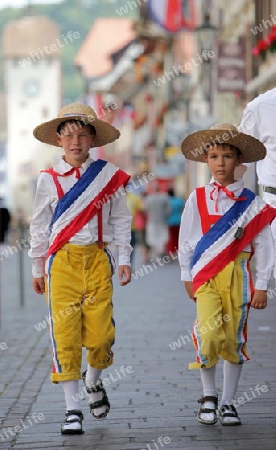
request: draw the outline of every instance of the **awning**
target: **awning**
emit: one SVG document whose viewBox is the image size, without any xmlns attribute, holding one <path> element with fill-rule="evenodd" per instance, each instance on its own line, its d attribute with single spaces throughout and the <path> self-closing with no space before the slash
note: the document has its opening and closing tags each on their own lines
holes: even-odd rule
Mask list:
<svg viewBox="0 0 276 450">
<path fill-rule="evenodd" d="M 144 50 L 144 46 L 138 43 L 134 42 L 127 48 L 123 56 L 115 66 L 111 72 L 101 77 L 95 78 L 91 78 L 88 80 L 90 89 L 97 91 L 106 91 L 110 90 L 113 85 L 117 82 L 117 80 L 133 67 L 133 61 L 142 54 Z"/>
</svg>

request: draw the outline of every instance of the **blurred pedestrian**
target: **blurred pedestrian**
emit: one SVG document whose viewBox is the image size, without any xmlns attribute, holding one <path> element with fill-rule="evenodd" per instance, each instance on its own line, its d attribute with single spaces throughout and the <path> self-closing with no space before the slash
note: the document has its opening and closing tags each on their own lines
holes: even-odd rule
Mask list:
<svg viewBox="0 0 276 450">
<path fill-rule="evenodd" d="M 272 241 L 270 222 L 276 215 L 276 209 L 269 207 L 263 200 L 248 189 L 244 189 L 242 180 L 235 181 L 234 174 L 235 168 L 243 162 L 251 162 L 260 160 L 265 157 L 266 151 L 264 145 L 258 140 L 237 130 L 233 125 L 223 124 L 193 134 L 184 139 L 181 150 L 186 158 L 199 162 L 206 162 L 212 174 L 210 183 L 193 191 L 187 200 L 182 217 L 179 244 L 179 260 L 181 268 L 181 277 L 190 298 L 196 300 L 197 317 L 193 327 L 192 337 L 196 352 L 196 361 L 189 365 L 189 369 L 200 369 L 203 397 L 198 400 L 201 405 L 196 418 L 201 423 L 211 425 L 217 423 L 218 394 L 215 381 L 216 367 L 220 356 L 224 361 L 223 372 L 223 388 L 219 411 L 219 417 L 222 425 L 232 426 L 242 424 L 235 408 L 235 397 L 244 361 L 250 359 L 247 352 L 247 322 L 250 306 L 256 309 L 264 309 L 267 304 L 267 288 L 273 266 Z M 255 291 L 249 262 L 253 252 L 255 256 L 256 270 Z M 202 143 L 206 150 L 202 153 Z"/>
<path fill-rule="evenodd" d="M 258 180 L 258 184 L 262 186 L 263 190 L 262 198 L 267 203 L 275 208 L 276 206 L 276 131 L 275 126 L 276 104 L 276 87 L 260 95 L 250 102 L 245 107 L 239 128 L 239 130 L 252 136 L 260 140 L 266 147 L 266 157 L 256 163 L 256 169 Z M 274 244 L 274 278 L 276 283 L 276 220 L 274 220 L 271 225 Z"/>
<path fill-rule="evenodd" d="M 78 387 L 79 379 L 83 379 L 88 394 L 91 414 L 97 419 L 105 418 L 110 409 L 110 403 L 100 378 L 102 371 L 113 363 L 113 346 L 115 335 L 112 300 L 113 291 L 112 278 L 115 269 L 113 256 L 107 246 L 112 241 L 116 245 L 118 252 L 118 274 L 121 286 L 128 284 L 131 278 L 130 257 L 131 252 L 130 239 L 131 216 L 126 204 L 125 187 L 130 177 L 112 164 L 102 160 L 93 161 L 89 154 L 90 148 L 105 145 L 118 139 L 121 133 L 108 123 L 98 119 L 94 110 L 89 106 L 79 103 L 73 103 L 62 108 L 57 118 L 43 123 L 35 128 L 34 135 L 41 142 L 63 148 L 63 156 L 55 167 L 44 171 L 39 175 L 31 225 L 31 247 L 29 254 L 32 259 L 33 287 L 36 293 L 42 294 L 46 291 L 49 314 L 50 333 L 53 350 L 53 365 L 51 377 L 54 384 L 62 381 L 66 405 L 65 419 L 61 427 L 61 434 L 81 434 L 83 416 L 79 401 Z M 82 347 L 86 348 L 87 368 L 81 375 Z"/>
<path fill-rule="evenodd" d="M 29 240 L 29 231 L 30 225 L 23 208 L 17 208 L 14 214 L 13 215 L 13 219 L 11 224 L 11 228 L 12 242 L 15 243 L 16 241 L 23 242 L 21 241 L 28 242 Z"/>
<path fill-rule="evenodd" d="M 174 188 L 168 188 L 168 198 L 171 210 L 167 220 L 169 236 L 168 245 L 168 253 L 172 254 L 176 253 L 178 249 L 179 229 L 180 229 L 181 218 L 183 210 L 185 203 L 183 199 L 175 194 Z"/>
<path fill-rule="evenodd" d="M 168 241 L 168 225 L 167 223 L 168 217 L 171 211 L 167 193 L 160 192 L 158 185 L 155 192 L 148 194 L 145 200 L 145 211 L 147 212 L 146 235 L 146 243 L 150 246 L 153 257 L 158 257 L 162 256 L 166 253 L 166 249 Z"/>
<path fill-rule="evenodd" d="M 4 199 L 0 197 L 0 244 L 4 244 L 6 240 L 11 220 L 11 215 L 9 210 L 5 204 Z"/>
<path fill-rule="evenodd" d="M 135 218 L 136 240 L 136 245 L 140 248 L 141 254 L 141 256 L 143 264 L 147 264 L 149 261 L 150 246 L 148 244 L 146 238 L 147 213 L 145 210 L 145 204 L 144 206 L 146 195 L 147 197 L 147 192 L 145 191 L 141 194 L 141 198 L 142 206 L 140 210 L 136 212 Z"/>
</svg>

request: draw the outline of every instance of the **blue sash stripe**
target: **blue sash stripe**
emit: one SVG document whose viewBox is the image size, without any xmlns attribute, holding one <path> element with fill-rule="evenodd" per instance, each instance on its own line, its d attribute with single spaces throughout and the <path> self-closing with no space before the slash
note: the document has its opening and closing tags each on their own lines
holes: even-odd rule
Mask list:
<svg viewBox="0 0 276 450">
<path fill-rule="evenodd" d="M 51 226 L 68 208 L 69 208 L 94 180 L 99 173 L 105 166 L 107 163 L 107 161 L 97 160 L 91 164 L 84 173 L 72 187 L 59 201 L 56 207 L 53 217 Z"/>
<path fill-rule="evenodd" d="M 245 212 L 248 207 L 252 202 L 256 196 L 254 192 L 246 188 L 245 187 L 239 197 L 246 197 L 246 199 L 242 201 L 236 201 L 232 206 L 211 228 L 207 233 L 203 235 L 195 247 L 192 264 L 192 267 L 197 263 L 203 253 L 221 237 L 232 227 L 234 226 L 238 218 Z"/>
</svg>

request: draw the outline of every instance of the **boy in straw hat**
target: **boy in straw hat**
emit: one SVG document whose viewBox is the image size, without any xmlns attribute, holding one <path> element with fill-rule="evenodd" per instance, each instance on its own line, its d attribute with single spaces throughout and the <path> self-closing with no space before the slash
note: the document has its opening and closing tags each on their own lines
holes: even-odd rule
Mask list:
<svg viewBox="0 0 276 450">
<path fill-rule="evenodd" d="M 186 202 L 181 222 L 179 242 L 179 260 L 181 268 L 181 277 L 189 297 L 196 301 L 197 314 L 192 333 L 196 354 L 196 361 L 188 365 L 190 369 L 200 368 L 203 396 L 199 401 L 201 405 L 197 415 L 198 422 L 205 424 L 215 424 L 219 417 L 222 425 L 241 425 L 236 409 L 235 395 L 244 361 L 249 360 L 246 347 L 247 335 L 247 319 L 250 306 L 257 309 L 265 309 L 267 302 L 267 288 L 273 268 L 273 247 L 270 223 L 276 215 L 276 209 L 271 208 L 250 190 L 244 189 L 242 180 L 234 181 L 234 169 L 243 162 L 252 162 L 264 158 L 266 153 L 264 145 L 256 139 L 238 131 L 232 124 L 215 125 L 209 130 L 199 131 L 185 138 L 182 144 L 182 152 L 187 159 L 207 163 L 212 175 L 210 183 L 193 191 Z M 223 391 L 218 415 L 218 394 L 215 382 L 215 372 L 219 356 L 224 360 L 223 376 Z M 256 278 L 254 291 L 249 264 L 250 258 L 254 252 L 256 260 Z"/>
<path fill-rule="evenodd" d="M 112 309 L 112 276 L 114 272 L 114 259 L 106 244 L 114 241 L 118 251 L 118 274 L 122 287 L 131 281 L 130 259 L 131 216 L 126 204 L 125 187 L 130 177 L 112 164 L 102 160 L 93 161 L 89 154 L 90 148 L 105 145 L 119 138 L 120 132 L 109 124 L 97 118 L 96 114 L 92 108 L 80 103 L 73 103 L 62 108 L 57 118 L 41 124 L 34 129 L 34 136 L 42 142 L 63 148 L 64 154 L 56 166 L 44 171 L 39 175 L 31 225 L 31 247 L 29 254 L 32 259 L 33 287 L 36 293 L 41 294 L 46 292 L 49 311 L 49 321 L 53 355 L 53 366 L 51 378 L 54 383 L 62 382 L 65 396 L 66 408 L 65 420 L 61 427 L 61 434 L 81 434 L 83 415 L 79 404 L 78 385 L 81 374 L 82 347 L 86 348 L 87 370 L 81 375 L 89 396 L 90 410 L 96 419 L 102 419 L 108 414 L 110 407 L 108 398 L 100 378 L 102 370 L 110 366 L 113 362 L 112 346 L 114 342 L 115 330 Z"/>
</svg>

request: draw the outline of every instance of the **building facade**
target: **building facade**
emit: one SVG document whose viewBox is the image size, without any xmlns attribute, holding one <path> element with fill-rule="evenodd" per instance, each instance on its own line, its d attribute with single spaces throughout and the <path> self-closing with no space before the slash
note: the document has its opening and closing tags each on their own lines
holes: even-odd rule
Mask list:
<svg viewBox="0 0 276 450">
<path fill-rule="evenodd" d="M 18 20 L 12 21 L 6 25 L 3 35 L 4 75 L 7 121 L 7 143 L 6 147 L 7 169 L 7 204 L 14 213 L 19 209 L 24 211 L 27 217 L 31 215 L 36 182 L 39 171 L 52 165 L 59 153 L 56 147 L 50 147 L 38 142 L 33 136 L 33 130 L 35 126 L 56 116 L 61 104 L 61 69 L 60 50 L 62 42 L 56 25 L 46 17 L 38 17 L 27 15 Z"/>
</svg>

